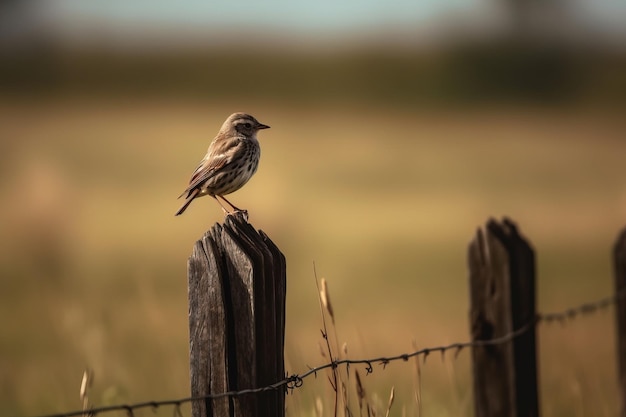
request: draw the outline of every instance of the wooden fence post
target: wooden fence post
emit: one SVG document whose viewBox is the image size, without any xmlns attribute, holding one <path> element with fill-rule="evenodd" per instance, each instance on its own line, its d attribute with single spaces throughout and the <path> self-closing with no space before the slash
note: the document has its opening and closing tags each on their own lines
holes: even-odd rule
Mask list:
<svg viewBox="0 0 626 417">
<path fill-rule="evenodd" d="M 617 239 L 613 249 L 614 271 L 615 290 L 616 302 L 616 319 L 617 333 L 616 337 L 617 343 L 617 354 L 619 385 L 619 389 L 621 400 L 621 416 L 626 417 L 626 301 L 625 297 L 626 293 L 626 228 L 621 231 Z"/>
<path fill-rule="evenodd" d="M 518 232 L 514 223 L 505 218 L 502 222 L 488 221 L 485 228 L 479 230 L 470 244 L 468 253 L 470 296 L 470 321 L 472 341 L 488 340 L 502 337 L 526 326 L 528 330 L 502 344 L 473 347 L 472 354 L 475 417 L 538 417 L 538 396 L 536 354 L 535 309 L 535 266 L 533 249 Z"/>
<path fill-rule="evenodd" d="M 286 297 L 286 263 L 283 254 L 264 233 L 253 228 L 241 212 L 227 217 L 223 225 L 215 224 L 195 245 L 188 263 L 191 395 L 195 397 L 263 387 L 279 381 L 285 377 L 284 364 L 285 301 Z M 284 416 L 285 387 L 276 390 L 192 403 L 192 417 L 235 416 Z"/>
</svg>

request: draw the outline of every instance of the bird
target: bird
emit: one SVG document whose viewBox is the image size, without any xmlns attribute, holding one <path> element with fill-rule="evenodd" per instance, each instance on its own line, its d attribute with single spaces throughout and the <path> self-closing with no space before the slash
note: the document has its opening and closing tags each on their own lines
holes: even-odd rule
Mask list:
<svg viewBox="0 0 626 417">
<path fill-rule="evenodd" d="M 221 206 L 226 216 L 231 213 L 222 203 L 220 197 L 237 212 L 247 212 L 233 205 L 223 196 L 236 191 L 248 182 L 257 170 L 260 157 L 260 147 L 257 137 L 257 131 L 271 127 L 257 121 L 253 116 L 239 111 L 230 115 L 222 125 L 218 133 L 211 143 L 205 156 L 193 173 L 186 189 L 178 198 L 185 196 L 185 202 L 175 214 L 177 216 L 182 214 L 188 207 L 194 199 L 208 195 L 214 198 Z"/>
</svg>

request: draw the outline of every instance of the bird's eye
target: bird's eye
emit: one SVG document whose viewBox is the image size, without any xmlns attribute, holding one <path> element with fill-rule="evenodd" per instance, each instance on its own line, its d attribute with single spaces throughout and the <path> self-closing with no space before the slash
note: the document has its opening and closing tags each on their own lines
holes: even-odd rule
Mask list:
<svg viewBox="0 0 626 417">
<path fill-rule="evenodd" d="M 244 126 L 246 129 L 250 129 L 252 127 L 251 123 L 245 123 Z"/>
</svg>

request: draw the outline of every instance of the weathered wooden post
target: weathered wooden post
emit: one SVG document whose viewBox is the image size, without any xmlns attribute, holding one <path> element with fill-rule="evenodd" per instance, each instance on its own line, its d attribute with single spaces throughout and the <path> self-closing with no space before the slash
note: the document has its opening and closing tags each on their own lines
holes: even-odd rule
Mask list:
<svg viewBox="0 0 626 417">
<path fill-rule="evenodd" d="M 191 395 L 195 397 L 263 387 L 279 381 L 285 377 L 284 364 L 285 301 L 286 297 L 286 268 L 285 257 L 263 231 L 255 231 L 242 212 L 227 216 L 223 225 L 215 224 L 195 245 L 188 263 Z M 285 388 L 275 390 L 196 402 L 192 406 L 192 417 L 235 416 L 284 416 L 284 404 Z"/>
<path fill-rule="evenodd" d="M 617 345 L 619 388 L 621 399 L 621 416 L 626 417 L 626 228 L 621 231 L 617 239 L 613 250 L 614 272 L 615 291 L 616 301 L 616 319 L 617 333 L 616 337 Z"/>
<path fill-rule="evenodd" d="M 469 248 L 470 320 L 472 341 L 482 341 L 503 337 L 517 330 L 528 328 L 519 335 L 501 344 L 472 347 L 474 404 L 476 417 L 535 417 L 539 415 L 538 404 L 535 318 L 535 271 L 534 252 L 529 244 L 518 232 L 514 223 L 507 219 L 500 222 L 490 219 L 484 229 L 479 229 Z"/>
</svg>

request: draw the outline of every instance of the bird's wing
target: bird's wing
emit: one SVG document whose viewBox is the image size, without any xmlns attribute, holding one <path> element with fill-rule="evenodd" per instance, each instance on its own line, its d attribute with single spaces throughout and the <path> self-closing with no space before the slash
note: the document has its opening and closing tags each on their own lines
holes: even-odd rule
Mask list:
<svg viewBox="0 0 626 417">
<path fill-rule="evenodd" d="M 230 164 L 234 161 L 239 160 L 245 152 L 245 148 L 241 140 L 228 140 L 218 144 L 215 148 L 211 147 L 208 152 L 206 157 L 202 160 L 191 176 L 190 182 L 187 188 L 178 198 L 190 193 Z"/>
</svg>

